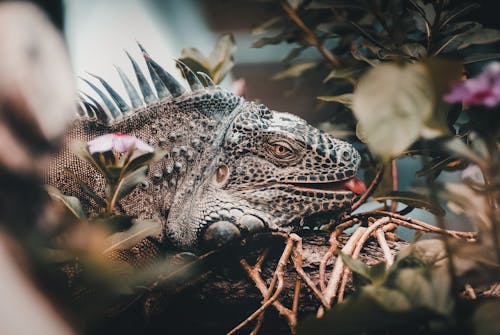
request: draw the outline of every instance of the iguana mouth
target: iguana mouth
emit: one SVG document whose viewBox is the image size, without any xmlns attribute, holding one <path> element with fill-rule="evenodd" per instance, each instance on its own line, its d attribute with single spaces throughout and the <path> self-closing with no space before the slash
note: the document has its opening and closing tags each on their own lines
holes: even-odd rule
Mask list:
<svg viewBox="0 0 500 335">
<path fill-rule="evenodd" d="M 333 193 L 344 192 L 350 192 L 354 193 L 358 195 L 363 193 L 366 189 L 365 183 L 357 177 L 353 177 L 348 179 L 340 181 L 334 182 L 312 183 L 302 182 L 296 182 L 288 183 L 299 189 L 308 191 L 311 190 L 320 191 L 326 193 L 335 192 Z"/>
</svg>

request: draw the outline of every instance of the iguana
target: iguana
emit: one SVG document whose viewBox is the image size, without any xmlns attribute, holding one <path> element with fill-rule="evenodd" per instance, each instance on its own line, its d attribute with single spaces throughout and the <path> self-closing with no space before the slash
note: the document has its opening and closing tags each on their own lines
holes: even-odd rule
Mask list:
<svg viewBox="0 0 500 335">
<path fill-rule="evenodd" d="M 132 216 L 161 220 L 163 228 L 161 236 L 143 241 L 134 250 L 135 260 L 153 258 L 166 240 L 181 250 L 198 251 L 218 247 L 232 240 L 266 229 L 288 231 L 299 228 L 305 218 L 337 215 L 349 209 L 354 198 L 364 191 L 364 184 L 355 176 L 360 162 L 360 154 L 351 145 L 319 130 L 297 116 L 272 110 L 261 104 L 250 102 L 219 87 L 204 73 L 195 74 L 182 62 L 177 63 L 191 89 L 187 89 L 164 70 L 140 45 L 153 85 L 148 80 L 135 60 L 128 53 L 138 84 L 139 91 L 121 69 L 116 68 L 131 102 L 131 106 L 102 78 L 94 76 L 104 89 L 100 89 L 92 82 L 84 79 L 102 99 L 102 104 L 88 94 L 82 97 L 79 117 L 69 128 L 65 136 L 65 147 L 53 159 L 47 173 L 47 182 L 67 194 L 85 198 L 78 185 L 62 171 L 66 166 L 101 193 L 104 185 L 103 180 L 91 166 L 79 160 L 72 152 L 68 143 L 75 139 L 88 141 L 100 135 L 117 132 L 134 135 L 154 147 L 165 149 L 169 154 L 149 168 L 148 181 L 138 187 L 120 203 L 124 212 Z"/>
</svg>

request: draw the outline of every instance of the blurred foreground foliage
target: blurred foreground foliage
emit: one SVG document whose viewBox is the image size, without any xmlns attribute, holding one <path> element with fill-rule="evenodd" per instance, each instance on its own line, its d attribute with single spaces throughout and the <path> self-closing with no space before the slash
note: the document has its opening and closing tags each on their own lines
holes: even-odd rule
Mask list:
<svg viewBox="0 0 500 335">
<path fill-rule="evenodd" d="M 293 78 L 301 82 L 315 72 L 322 80 L 321 94 L 316 98 L 323 103 L 333 103 L 329 130 L 352 130 L 362 155 L 367 179 L 372 179 L 380 168 L 384 168 L 383 180 L 375 186 L 374 199 L 382 204 L 382 209 L 396 211 L 398 202 L 408 205 L 401 212 L 407 213 L 414 208 L 429 210 L 437 215 L 437 224 L 444 229 L 447 223 L 439 204 L 446 204 L 448 210 L 467 217 L 479 234 L 479 241 L 472 243 L 450 241 L 415 244 L 388 269 L 383 263 L 369 267 L 344 255 L 345 261 L 363 285 L 356 294 L 337 306 L 318 320 L 311 318 L 302 325 L 302 334 L 322 334 L 435 333 L 464 333 L 491 334 L 500 331 L 500 302 L 496 299 L 466 300 L 460 294 L 467 283 L 483 287 L 499 280 L 500 258 L 500 113 L 500 107 L 496 99 L 500 96 L 500 75 L 494 64 L 476 78 L 463 81 L 476 75 L 474 63 L 482 64 L 500 58 L 498 50 L 500 31 L 484 27 L 472 17 L 480 5 L 476 2 L 441 0 L 432 1 L 416 0 L 400 1 L 396 0 L 354 1 L 291 0 L 286 1 L 259 1 L 274 13 L 280 13 L 255 27 L 253 32 L 258 37 L 253 46 L 259 48 L 272 44 L 288 43 L 293 47 L 283 60 L 286 69 L 274 75 L 274 79 Z M 423 165 L 413 181 L 421 186 L 412 192 L 402 192 L 398 188 L 397 160 L 408 157 L 419 159 Z M 448 252 L 453 261 L 450 267 L 443 259 L 436 263 L 421 255 L 421 250 L 436 250 L 436 243 L 444 258 Z M 438 178 L 444 171 L 456 171 L 462 173 L 462 182 L 445 184 Z M 316 56 L 304 57 L 306 51 L 316 50 Z M 447 96 L 456 103 L 450 105 L 442 99 Z M 492 50 L 488 54 L 477 50 Z"/>
</svg>

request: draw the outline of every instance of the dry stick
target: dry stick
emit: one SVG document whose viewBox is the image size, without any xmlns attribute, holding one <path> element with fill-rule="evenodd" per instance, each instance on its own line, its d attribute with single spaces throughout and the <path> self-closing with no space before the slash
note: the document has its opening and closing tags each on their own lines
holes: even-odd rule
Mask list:
<svg viewBox="0 0 500 335">
<path fill-rule="evenodd" d="M 258 257 L 254 266 L 253 269 L 257 274 L 257 276 L 261 277 L 260 276 L 262 265 L 270 250 L 270 248 L 266 248 Z M 258 318 L 254 328 L 250 333 L 250 335 L 256 335 L 261 327 L 264 319 L 265 313 L 262 313 Z M 263 291 L 261 291 L 263 298 L 265 298 L 269 291 L 263 281 L 262 280 L 263 287 Z M 276 301 L 273 305 L 278 302 Z M 283 308 L 285 308 L 284 305 Z"/>
<path fill-rule="evenodd" d="M 377 173 L 367 189 L 357 201 L 351 206 L 351 210 L 353 211 L 359 208 L 361 205 L 365 203 L 368 198 L 369 198 L 376 188 L 381 181 L 383 176 L 384 167 L 382 166 L 377 172 Z"/>
<path fill-rule="evenodd" d="M 378 242 L 383 252 L 385 260 L 386 260 L 386 268 L 388 268 L 393 264 L 394 260 L 394 258 L 390 249 L 388 245 L 387 241 L 385 237 L 385 233 L 383 229 L 384 228 L 389 225 L 386 225 L 380 229 L 377 229 L 375 233 Z"/>
<path fill-rule="evenodd" d="M 392 190 L 396 192 L 397 190 L 398 192 L 398 175 L 397 168 L 396 159 L 394 159 L 391 161 L 391 165 L 392 185 Z M 394 200 L 391 202 L 390 211 L 392 212 L 396 212 L 398 203 L 398 202 Z"/>
<path fill-rule="evenodd" d="M 246 262 L 243 258 L 240 263 L 245 271 L 246 271 L 250 278 L 254 283 L 256 287 L 261 293 L 263 297 L 267 294 L 268 288 L 263 280 L 260 275 L 260 268 L 252 267 Z M 284 306 L 278 301 L 273 301 L 273 307 L 277 310 L 280 315 L 287 317 L 288 313 L 291 312 L 289 309 Z M 258 321 L 255 327 L 250 334 L 257 334 L 261 324 Z"/>
<path fill-rule="evenodd" d="M 410 228 L 416 230 L 422 230 L 422 231 L 448 235 L 456 238 L 475 239 L 477 238 L 477 232 L 468 232 L 443 229 L 439 227 L 433 226 L 429 224 L 419 220 L 394 213 L 389 212 L 385 211 L 377 211 L 375 212 L 371 212 L 356 214 L 349 217 L 352 219 L 361 216 L 366 216 L 370 215 L 375 216 L 380 216 L 391 217 L 393 223 Z"/>
<path fill-rule="evenodd" d="M 390 219 L 389 217 L 385 217 L 375 221 L 373 224 L 366 228 L 364 232 L 357 242 L 355 243 L 355 247 L 351 257 L 355 259 L 359 256 L 363 246 L 372 234 L 379 229 L 379 227 L 389 223 Z M 338 296 L 338 303 L 342 302 L 346 285 L 350 271 L 350 269 L 346 266 L 343 272 L 342 280 L 339 291 Z"/>
<path fill-rule="evenodd" d="M 337 226 L 333 232 L 331 233 L 329 241 L 330 245 L 329 249 L 322 258 L 320 262 L 319 271 L 319 281 L 320 287 L 322 292 L 324 292 L 326 288 L 325 280 L 326 267 L 329 261 L 332 257 L 338 246 L 338 242 L 337 237 L 346 229 L 353 226 L 359 222 L 357 218 L 350 220 L 346 221 Z"/>
<path fill-rule="evenodd" d="M 302 240 L 299 236 L 295 234 L 291 234 L 291 238 L 295 238 L 296 244 L 294 252 L 293 260 L 294 266 L 296 271 L 308 287 L 311 289 L 318 299 L 326 309 L 330 308 L 329 304 L 327 303 L 322 294 L 316 286 L 312 279 L 305 272 L 302 267 Z"/>
<path fill-rule="evenodd" d="M 336 294 L 339 283 L 340 278 L 343 272 L 343 263 L 341 257 L 338 257 L 334 267 L 329 281 L 324 293 L 324 298 L 330 307 Z M 359 227 L 352 235 L 342 249 L 342 253 L 351 254 L 354 246 L 367 228 Z M 317 317 L 321 317 L 324 313 L 324 309 L 322 305 L 318 310 Z"/>
<path fill-rule="evenodd" d="M 471 299 L 475 300 L 477 297 L 475 292 L 473 288 L 470 284 L 465 284 L 465 292 Z"/>
<path fill-rule="evenodd" d="M 229 332 L 228 331 L 227 335 L 231 335 L 235 333 L 257 317 L 267 309 L 278 297 L 283 289 L 283 278 L 284 272 L 283 270 L 287 262 L 291 255 L 294 245 L 294 241 L 290 238 L 288 240 L 284 250 L 279 260 L 275 271 L 269 287 L 264 297 L 264 300 L 261 307 L 258 309 L 247 318 Z M 271 296 L 272 291 L 277 282 L 277 287 L 275 293 Z"/>
<path fill-rule="evenodd" d="M 306 25 L 298 16 L 295 10 L 285 1 L 281 1 L 281 5 L 284 10 L 293 22 L 304 32 L 306 41 L 311 45 L 317 48 L 324 58 L 328 60 L 332 66 L 337 67 L 341 65 L 337 57 L 332 54 L 323 44 L 313 31 L 308 27 Z"/>
<path fill-rule="evenodd" d="M 387 216 L 391 218 L 393 223 L 411 228 L 413 229 L 422 230 L 435 233 L 444 234 L 453 237 L 458 238 L 475 239 L 477 234 L 474 232 L 467 232 L 459 231 L 444 229 L 440 227 L 436 227 L 419 220 L 413 218 L 407 217 L 394 213 L 386 212 L 382 211 L 377 213 L 378 214 Z"/>
</svg>

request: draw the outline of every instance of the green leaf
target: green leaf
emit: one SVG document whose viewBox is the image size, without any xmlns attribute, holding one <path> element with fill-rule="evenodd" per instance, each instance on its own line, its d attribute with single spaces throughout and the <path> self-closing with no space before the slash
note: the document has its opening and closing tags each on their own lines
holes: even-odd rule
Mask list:
<svg viewBox="0 0 500 335">
<path fill-rule="evenodd" d="M 472 11 L 479 8 L 480 6 L 479 4 L 475 3 L 466 3 L 464 4 L 456 4 L 453 9 L 449 11 L 444 13 L 439 29 L 444 29 L 447 24 L 456 19 L 467 14 Z"/>
<path fill-rule="evenodd" d="M 361 78 L 354 93 L 352 109 L 358 121 L 369 146 L 372 151 L 387 160 L 408 148 L 413 142 L 419 138 L 424 123 L 432 114 L 434 106 L 434 98 L 427 69 L 422 62 L 403 66 L 396 64 L 382 64 L 372 69 Z"/>
<path fill-rule="evenodd" d="M 360 73 L 364 71 L 365 67 L 361 67 L 357 66 L 359 67 L 350 67 L 338 69 L 335 69 L 331 70 L 329 74 L 323 79 L 323 83 L 327 82 L 332 79 L 335 78 L 345 79 L 350 81 L 350 82 L 354 84 L 356 83 L 356 79 Z"/>
<path fill-rule="evenodd" d="M 462 63 L 465 64 L 470 64 L 472 63 L 485 61 L 492 60 L 496 60 L 500 59 L 500 53 L 491 53 L 489 54 L 481 54 L 466 56 L 462 59 Z"/>
<path fill-rule="evenodd" d="M 86 218 L 86 214 L 81 204 L 79 199 L 75 197 L 65 195 L 56 188 L 49 185 L 45 185 L 45 189 L 46 189 L 49 195 L 53 200 L 57 200 L 63 203 L 70 212 L 78 219 Z"/>
<path fill-rule="evenodd" d="M 272 77 L 272 79 L 277 80 L 279 80 L 287 78 L 293 78 L 301 76 L 303 73 L 316 67 L 318 62 L 314 61 L 309 61 L 307 62 L 299 63 L 291 66 L 287 68 L 287 69 L 276 74 Z"/>
<path fill-rule="evenodd" d="M 380 285 L 383 283 L 386 278 L 386 265 L 388 265 L 384 262 L 379 262 L 369 267 L 369 277 L 371 282 L 376 285 Z"/>
<path fill-rule="evenodd" d="M 132 226 L 129 230 L 122 232 L 116 233 L 107 238 L 105 248 L 103 254 L 107 253 L 114 250 L 120 250 L 129 249 L 144 239 L 151 236 L 157 236 L 161 234 L 162 229 L 162 225 L 160 221 L 156 220 L 140 220 L 138 219 Z"/>
<path fill-rule="evenodd" d="M 154 152 L 150 153 L 135 152 L 130 159 L 128 163 L 124 166 L 122 171 L 121 176 L 124 176 L 131 172 L 132 172 L 143 166 L 149 165 L 162 159 L 169 152 L 165 150 L 156 149 Z"/>
<path fill-rule="evenodd" d="M 106 203 L 104 199 L 103 199 L 94 192 L 91 187 L 78 177 L 74 172 L 67 168 L 64 168 L 64 172 L 71 178 L 76 182 L 83 192 L 91 198 L 99 207 L 104 208 L 106 207 Z"/>
<path fill-rule="evenodd" d="M 400 292 L 380 286 L 369 285 L 360 289 L 359 292 L 342 303 L 335 306 L 320 319 L 311 316 L 299 324 L 298 334 L 321 335 L 330 332 L 337 335 L 344 334 L 359 334 L 388 333 L 387 329 L 397 329 L 401 327 L 407 328 L 422 316 L 420 312 L 409 313 L 411 305 L 407 298 Z M 403 333 L 397 331 L 393 333 Z"/>
<path fill-rule="evenodd" d="M 96 223 L 104 226 L 109 230 L 112 232 L 117 232 L 124 231 L 128 229 L 132 226 L 132 222 L 134 218 L 135 217 L 124 215 L 114 215 L 109 217 L 103 218 L 96 220 Z"/>
<path fill-rule="evenodd" d="M 384 196 L 380 196 L 373 199 L 380 202 L 391 201 L 396 201 L 404 204 L 410 207 L 424 209 L 436 215 L 443 216 L 445 215 L 445 211 L 437 204 L 433 204 L 426 196 L 412 192 L 393 191 Z"/>
<path fill-rule="evenodd" d="M 420 59 L 426 56 L 427 55 L 427 51 L 425 47 L 419 43 L 405 43 L 407 44 L 403 44 L 400 48 L 403 53 L 409 56 L 414 59 Z"/>
<path fill-rule="evenodd" d="M 369 281 L 371 280 L 370 274 L 370 270 L 369 266 L 362 262 L 361 260 L 352 258 L 350 255 L 346 254 L 341 251 L 338 251 L 339 255 L 341 256 L 342 260 L 351 271 L 361 276 L 365 279 Z"/>
<path fill-rule="evenodd" d="M 124 197 L 130 193 L 140 183 L 146 181 L 146 177 L 148 169 L 148 166 L 143 166 L 130 173 L 125 176 L 126 177 L 121 178 L 116 187 L 113 198 L 116 199 L 115 203 L 120 201 Z"/>
<path fill-rule="evenodd" d="M 500 328 L 500 299 L 497 298 L 482 302 L 475 310 L 473 319 L 474 321 L 474 334 L 479 335 L 497 335 Z"/>
<path fill-rule="evenodd" d="M 500 31 L 495 29 L 485 28 L 468 33 L 460 34 L 457 39 L 459 44 L 457 48 L 458 50 L 463 49 L 471 45 L 486 44 L 490 44 L 496 42 L 500 40 Z"/>
<path fill-rule="evenodd" d="M 352 103 L 353 95 L 352 93 L 345 93 L 347 94 L 343 94 L 335 96 L 318 96 L 317 99 L 328 102 L 337 102 L 345 105 L 348 107 L 350 107 Z"/>
<path fill-rule="evenodd" d="M 274 28 L 284 22 L 283 17 L 281 16 L 276 16 L 272 18 L 271 18 L 255 27 L 251 30 L 251 34 L 254 35 L 258 35 L 264 33 L 269 30 Z"/>
</svg>

